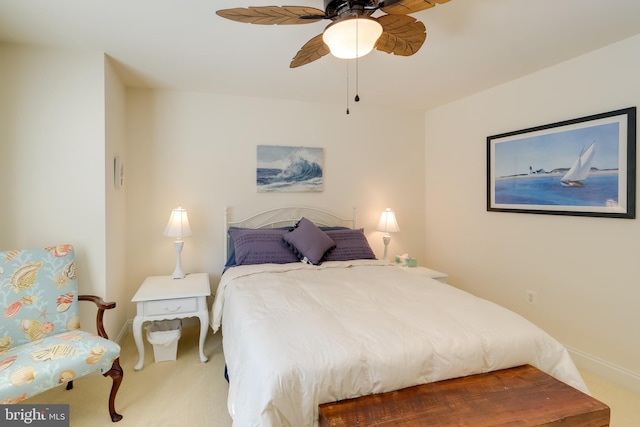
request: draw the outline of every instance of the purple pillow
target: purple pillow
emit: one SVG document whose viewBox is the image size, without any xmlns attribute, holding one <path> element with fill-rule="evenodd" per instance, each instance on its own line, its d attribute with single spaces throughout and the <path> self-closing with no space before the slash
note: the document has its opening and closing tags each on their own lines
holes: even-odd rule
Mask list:
<svg viewBox="0 0 640 427">
<path fill-rule="evenodd" d="M 348 229 L 344 230 L 326 231 L 326 234 L 335 242 L 336 247 L 328 253 L 323 261 L 343 261 L 361 259 L 376 259 L 375 255 L 370 247 L 362 229 Z"/>
<path fill-rule="evenodd" d="M 268 263 L 283 264 L 297 262 L 299 261 L 297 257 L 284 243 L 282 238 L 290 229 L 254 229 L 230 228 L 229 233 L 233 243 L 233 247 L 235 251 L 235 265 L 263 264 Z"/>
<path fill-rule="evenodd" d="M 296 225 L 294 229 L 283 236 L 284 241 L 288 244 L 301 261 L 316 265 L 321 263 L 325 254 L 329 250 L 335 246 L 334 242 L 329 236 L 310 221 L 303 217 Z"/>
</svg>

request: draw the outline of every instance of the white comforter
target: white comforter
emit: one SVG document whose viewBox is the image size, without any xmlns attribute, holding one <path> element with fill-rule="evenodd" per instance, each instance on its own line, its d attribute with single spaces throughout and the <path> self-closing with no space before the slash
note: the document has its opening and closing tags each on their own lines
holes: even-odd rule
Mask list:
<svg viewBox="0 0 640 427">
<path fill-rule="evenodd" d="M 375 261 L 353 261 L 349 262 L 328 262 L 318 267 L 301 264 L 269 265 L 233 267 L 223 275 L 212 310 L 211 322 L 214 332 L 222 325 L 224 352 L 230 378 L 228 406 L 235 427 L 274 426 L 306 427 L 317 424 L 317 404 L 369 394 L 385 392 L 419 384 L 528 364 L 536 367 L 582 391 L 588 391 L 565 348 L 547 334 L 522 317 L 497 305 L 432 279 Z"/>
</svg>

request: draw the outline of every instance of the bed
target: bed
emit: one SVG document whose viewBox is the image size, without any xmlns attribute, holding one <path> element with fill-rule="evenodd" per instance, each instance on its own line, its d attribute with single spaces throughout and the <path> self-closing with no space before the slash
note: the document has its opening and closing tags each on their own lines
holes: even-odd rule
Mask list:
<svg viewBox="0 0 640 427">
<path fill-rule="evenodd" d="M 504 308 L 431 278 L 375 259 L 361 229 L 356 228 L 356 213 L 348 220 L 315 209 L 284 208 L 263 213 L 242 221 L 233 222 L 225 215 L 225 228 L 228 232 L 228 267 L 222 275 L 211 312 L 211 323 L 214 333 L 221 329 L 229 382 L 228 409 L 235 427 L 264 426 L 312 427 L 317 424 L 318 404 L 405 388 L 415 385 L 529 364 L 586 393 L 587 389 L 566 349 L 549 335 L 522 317 Z M 333 244 L 318 260 L 311 252 L 315 238 L 323 239 L 319 252 L 328 244 L 318 231 L 330 237 Z M 286 250 L 280 252 L 277 242 L 296 256 L 288 262 Z"/>
</svg>

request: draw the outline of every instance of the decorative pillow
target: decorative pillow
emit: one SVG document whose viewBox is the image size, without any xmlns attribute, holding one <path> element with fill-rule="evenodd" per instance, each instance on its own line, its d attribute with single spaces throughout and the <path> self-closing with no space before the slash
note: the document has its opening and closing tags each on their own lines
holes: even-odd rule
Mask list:
<svg viewBox="0 0 640 427">
<path fill-rule="evenodd" d="M 329 250 L 335 246 L 334 242 L 329 236 L 310 221 L 303 217 L 296 225 L 294 229 L 283 236 L 284 241 L 288 244 L 302 262 L 318 265 L 320 264 L 325 254 Z"/>
<path fill-rule="evenodd" d="M 359 259 L 376 259 L 375 255 L 370 247 L 362 229 L 348 229 L 344 230 L 338 230 L 326 231 L 326 234 L 335 242 L 336 247 L 328 253 L 323 261 L 343 261 Z"/>
<path fill-rule="evenodd" d="M 298 262 L 298 258 L 283 242 L 283 235 L 292 229 L 290 227 L 279 229 L 250 229 L 230 227 L 229 232 L 232 242 L 230 255 L 226 266 L 272 263 L 279 264 Z"/>
</svg>

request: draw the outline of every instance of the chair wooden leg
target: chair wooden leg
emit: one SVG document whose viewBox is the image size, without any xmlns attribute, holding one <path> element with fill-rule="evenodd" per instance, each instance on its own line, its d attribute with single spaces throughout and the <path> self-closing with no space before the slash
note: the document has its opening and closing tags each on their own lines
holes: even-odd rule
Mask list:
<svg viewBox="0 0 640 427">
<path fill-rule="evenodd" d="M 109 400 L 109 410 L 112 422 L 118 422 L 124 417 L 115 411 L 115 398 L 123 378 L 123 371 L 119 363 L 119 358 L 116 358 L 114 361 L 110 370 L 103 374 L 103 376 L 109 376 L 113 379 L 113 384 L 111 390 Z M 66 385 L 66 390 L 70 390 L 73 389 L 73 381 L 69 381 Z"/>
<path fill-rule="evenodd" d="M 109 410 L 112 422 L 117 422 L 121 420 L 123 416 L 117 413 L 115 409 L 115 398 L 123 378 L 123 371 L 119 363 L 119 358 L 116 358 L 114 361 L 110 370 L 103 374 L 105 376 L 109 376 L 113 379 L 113 384 L 111 390 L 109 400 Z"/>
</svg>

